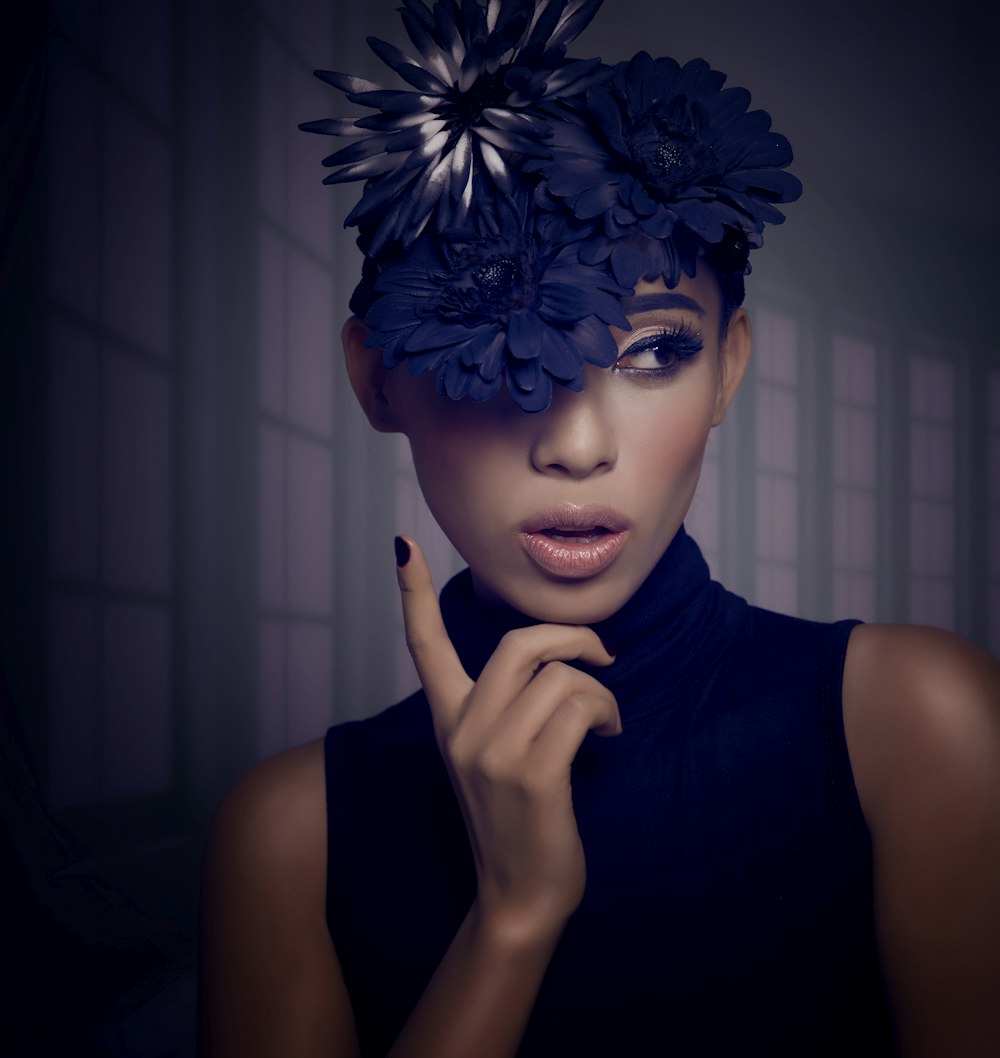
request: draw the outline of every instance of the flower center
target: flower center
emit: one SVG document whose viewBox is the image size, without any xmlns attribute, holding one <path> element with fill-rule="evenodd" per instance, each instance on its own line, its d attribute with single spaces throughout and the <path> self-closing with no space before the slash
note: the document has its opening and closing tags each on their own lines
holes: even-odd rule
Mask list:
<svg viewBox="0 0 1000 1058">
<path fill-rule="evenodd" d="M 632 156 L 640 171 L 639 176 L 653 186 L 649 188 L 667 198 L 680 189 L 704 181 L 714 175 L 718 167 L 718 160 L 714 151 L 701 141 L 701 132 L 704 122 L 697 107 L 689 108 L 682 96 L 663 104 L 655 105 L 637 119 L 629 137 Z"/>
<path fill-rule="evenodd" d="M 449 121 L 452 128 L 462 132 L 480 125 L 483 109 L 501 105 L 507 101 L 509 93 L 504 81 L 508 69 L 505 65 L 493 74 L 482 74 L 476 78 L 471 87 L 465 92 L 450 91 L 446 99 L 433 108 L 439 115 Z"/>
<path fill-rule="evenodd" d="M 509 303 L 515 300 L 517 289 L 523 284 L 525 277 L 519 261 L 509 254 L 500 253 L 489 257 L 472 271 L 472 278 L 478 286 L 483 299 L 494 304 Z"/>
<path fill-rule="evenodd" d="M 677 143 L 670 141 L 658 143 L 653 153 L 652 164 L 662 177 L 670 177 L 683 173 L 688 157 L 687 152 Z"/>
</svg>

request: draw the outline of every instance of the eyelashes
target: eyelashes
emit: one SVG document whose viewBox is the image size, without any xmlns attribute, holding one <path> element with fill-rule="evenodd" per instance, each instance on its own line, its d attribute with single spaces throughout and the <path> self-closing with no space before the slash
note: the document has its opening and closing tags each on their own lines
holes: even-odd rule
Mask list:
<svg viewBox="0 0 1000 1058">
<path fill-rule="evenodd" d="M 704 343 L 701 333 L 686 320 L 646 335 L 627 345 L 614 366 L 613 371 L 631 376 L 643 382 L 671 378 L 702 351 Z"/>
</svg>

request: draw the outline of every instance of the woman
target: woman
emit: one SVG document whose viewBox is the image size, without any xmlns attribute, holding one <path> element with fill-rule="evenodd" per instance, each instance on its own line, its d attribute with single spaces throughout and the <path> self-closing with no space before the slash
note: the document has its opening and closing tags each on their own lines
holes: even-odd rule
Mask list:
<svg viewBox="0 0 1000 1058">
<path fill-rule="evenodd" d="M 204 1030 L 208 1053 L 326 1055 L 995 1054 L 1000 1046 L 1000 682 L 994 662 L 958 637 L 925 628 L 805 622 L 752 608 L 714 583 L 683 525 L 710 429 L 721 422 L 750 357 L 750 319 L 740 306 L 749 250 L 799 190 L 786 140 L 708 65 L 637 56 L 614 67 L 566 58 L 566 46 L 596 11 L 595 2 L 408 3 L 401 9 L 418 61 L 376 40 L 371 45 L 414 89 L 394 91 L 336 73 L 320 75 L 377 115 L 312 123 L 310 130 L 356 138 L 329 159 L 335 180 L 365 179 L 365 193 L 347 221 L 357 224 L 366 267 L 342 335 L 351 383 L 374 428 L 406 434 L 427 504 L 470 567 L 436 596 L 416 541 L 396 540 L 406 634 L 423 689 L 395 707 L 258 766 L 229 796 L 215 824 L 206 873 Z"/>
</svg>

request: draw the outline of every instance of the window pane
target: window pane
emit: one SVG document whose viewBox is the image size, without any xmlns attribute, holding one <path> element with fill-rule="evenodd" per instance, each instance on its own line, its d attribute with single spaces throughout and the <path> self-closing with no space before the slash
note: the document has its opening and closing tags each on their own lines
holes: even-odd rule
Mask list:
<svg viewBox="0 0 1000 1058">
<path fill-rule="evenodd" d="M 332 432 L 333 363 L 335 341 L 331 277 L 327 271 L 295 251 L 288 251 L 288 415 L 292 421 L 327 438 Z"/>
<path fill-rule="evenodd" d="M 834 494 L 834 564 L 837 569 L 855 571 L 875 569 L 875 499 L 873 494 L 851 490 L 837 489 Z"/>
<path fill-rule="evenodd" d="M 755 343 L 756 372 L 758 378 L 770 380 L 791 388 L 797 387 L 798 325 L 794 319 L 763 308 L 757 314 L 755 322 L 755 332 L 757 339 Z"/>
<path fill-rule="evenodd" d="M 915 574 L 950 577 L 954 569 L 954 534 L 953 513 L 950 505 L 925 501 L 913 501 L 911 505 L 911 568 Z"/>
<path fill-rule="evenodd" d="M 714 461 L 706 460 L 703 466 L 698 486 L 685 522 L 686 529 L 706 552 L 718 552 L 720 545 L 720 478 L 718 464 Z"/>
<path fill-rule="evenodd" d="M 914 581 L 911 590 L 911 608 L 910 619 L 913 623 L 924 624 L 951 630 L 953 623 L 953 591 L 950 581 L 930 580 L 918 580 Z"/>
<path fill-rule="evenodd" d="M 835 572 L 833 582 L 833 608 L 832 619 L 837 620 L 849 618 L 855 618 L 867 621 L 875 620 L 875 584 L 873 576 L 864 574 L 844 572 Z"/>
<path fill-rule="evenodd" d="M 323 734 L 332 721 L 333 714 L 332 697 L 332 633 L 327 626 L 294 624 L 288 627 L 289 667 L 288 740 L 290 745 L 295 745 Z"/>
<path fill-rule="evenodd" d="M 259 398 L 261 406 L 276 415 L 283 415 L 285 410 L 285 254 L 278 237 L 263 227 L 260 234 L 259 258 L 258 322 L 259 330 Z"/>
<path fill-rule="evenodd" d="M 105 682 L 101 769 L 104 795 L 108 797 L 131 796 L 167 790 L 171 781 L 169 661 L 170 647 L 168 610 L 164 608 L 113 604 L 105 608 L 103 658 Z"/>
<path fill-rule="evenodd" d="M 278 608 L 285 604 L 285 563 L 286 559 L 285 538 L 287 515 L 285 488 L 285 443 L 282 431 L 264 424 L 260 429 L 259 464 L 259 589 L 261 606 Z"/>
<path fill-rule="evenodd" d="M 259 680 L 258 749 L 261 760 L 280 751 L 289 745 L 286 733 L 285 665 L 286 667 L 285 631 L 282 623 L 271 621 L 262 621 L 260 625 L 259 650 L 260 675 Z"/>
<path fill-rule="evenodd" d="M 790 563 L 797 562 L 797 485 L 794 481 L 762 474 L 758 476 L 757 503 L 757 553 L 762 559 L 777 559 Z"/>
<path fill-rule="evenodd" d="M 869 342 L 838 335 L 834 337 L 833 348 L 834 399 L 857 407 L 874 408 L 876 403 L 875 347 Z"/>
<path fill-rule="evenodd" d="M 852 410 L 850 417 L 850 433 L 849 437 L 850 459 L 849 480 L 852 484 L 874 489 L 875 485 L 876 418 L 873 412 L 858 410 Z"/>
<path fill-rule="evenodd" d="M 258 67 L 259 85 L 257 109 L 258 125 L 258 156 L 259 172 L 258 181 L 261 209 L 275 219 L 283 221 L 285 212 L 286 152 L 284 148 L 287 134 L 284 66 L 286 61 L 278 46 L 267 32 L 260 32 L 258 48 Z M 293 126 L 300 137 L 307 138 L 297 128 L 297 122 L 307 118 L 299 117 Z"/>
<path fill-rule="evenodd" d="M 171 514 L 170 498 L 171 436 L 169 380 L 163 373 L 109 349 L 105 354 L 103 474 L 103 568 L 108 579 L 121 586 L 168 591 L 170 578 Z"/>
<path fill-rule="evenodd" d="M 321 117 L 331 112 L 330 89 L 314 77 L 304 76 L 305 71 L 295 70 L 288 75 L 288 107 L 282 127 L 285 134 L 284 152 L 289 162 L 288 225 L 294 236 L 324 260 L 331 258 L 335 232 L 339 229 L 342 214 L 334 212 L 334 205 L 338 200 L 331 188 L 316 178 L 317 164 L 331 149 L 327 137 L 302 134 L 296 126 L 304 117 Z M 332 5 L 312 3 L 311 8 L 316 14 L 332 10 Z M 303 51 L 307 54 L 313 54 L 317 45 L 313 43 Z"/>
<path fill-rule="evenodd" d="M 319 615 L 329 615 L 332 609 L 332 558 L 333 536 L 332 455 L 327 447 L 295 438 L 288 438 L 288 606 L 294 610 Z"/>
<path fill-rule="evenodd" d="M 49 788 L 53 803 L 58 806 L 76 805 L 97 800 L 100 794 L 97 737 L 100 730 L 98 707 L 98 613 L 96 603 L 56 596 L 50 598 L 48 620 L 48 722 Z"/>
<path fill-rule="evenodd" d="M 143 348 L 165 357 L 170 356 L 172 320 L 171 315 L 170 234 L 172 226 L 169 154 L 164 140 L 113 98 L 106 94 L 103 101 L 105 161 L 102 186 L 102 305 L 104 321 L 123 336 Z"/>
<path fill-rule="evenodd" d="M 798 609 L 797 590 L 797 571 L 792 567 L 759 562 L 756 574 L 756 591 L 754 601 L 756 605 L 788 614 L 796 614 Z"/>
<path fill-rule="evenodd" d="M 954 369 L 950 362 L 942 359 L 922 356 L 913 356 L 911 363 L 911 412 L 914 416 L 944 422 L 952 422 L 954 418 Z"/>
<path fill-rule="evenodd" d="M 771 386 L 766 383 L 759 383 L 757 389 L 757 462 L 760 467 L 794 474 L 797 470 L 798 439 L 797 434 L 797 393 Z"/>
</svg>

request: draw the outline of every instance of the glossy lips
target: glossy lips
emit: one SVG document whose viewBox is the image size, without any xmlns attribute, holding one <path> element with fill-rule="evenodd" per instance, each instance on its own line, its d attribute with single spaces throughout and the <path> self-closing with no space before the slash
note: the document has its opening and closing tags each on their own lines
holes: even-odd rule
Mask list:
<svg viewBox="0 0 1000 1058">
<path fill-rule="evenodd" d="M 563 578 L 580 579 L 600 573 L 612 563 L 622 551 L 628 539 L 629 527 L 627 519 L 617 511 L 600 505 L 581 506 L 567 504 L 538 513 L 521 527 L 519 538 L 528 555 L 544 571 Z"/>
</svg>

